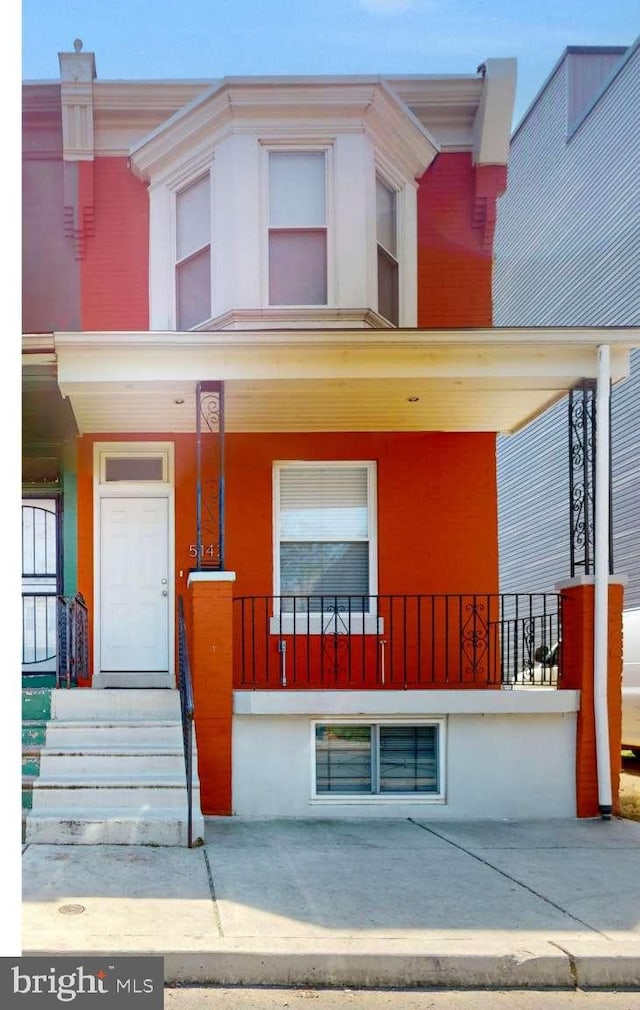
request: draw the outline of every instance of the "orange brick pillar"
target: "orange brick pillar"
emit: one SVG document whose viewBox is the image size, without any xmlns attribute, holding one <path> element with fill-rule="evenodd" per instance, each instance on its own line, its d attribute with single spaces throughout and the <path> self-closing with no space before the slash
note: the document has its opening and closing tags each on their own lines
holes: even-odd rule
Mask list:
<svg viewBox="0 0 640 1010">
<path fill-rule="evenodd" d="M 562 596 L 562 652 L 561 683 L 563 688 L 580 690 L 580 707 L 577 720 L 576 749 L 576 805 L 578 818 L 599 816 L 594 700 L 594 581 L 592 577 L 579 577 L 557 587 Z M 621 712 L 623 583 L 610 580 L 608 602 L 608 686 L 607 690 L 613 814 L 619 813 L 619 779 L 621 768 Z"/>
<path fill-rule="evenodd" d="M 232 715 L 233 689 L 232 654 L 232 584 L 235 580 L 235 572 L 191 572 L 188 579 L 191 608 L 191 627 L 190 656 L 194 696 L 194 710 L 202 813 L 212 815 L 229 815 L 232 811 Z"/>
</svg>

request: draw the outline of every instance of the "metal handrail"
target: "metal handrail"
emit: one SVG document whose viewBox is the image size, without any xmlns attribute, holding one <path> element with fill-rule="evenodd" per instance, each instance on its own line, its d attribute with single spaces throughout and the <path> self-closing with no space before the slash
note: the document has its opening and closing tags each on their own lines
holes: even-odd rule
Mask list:
<svg viewBox="0 0 640 1010">
<path fill-rule="evenodd" d="M 194 701 L 189 652 L 184 611 L 183 598 L 178 596 L 178 683 L 181 706 L 183 738 L 188 804 L 188 820 L 187 839 L 189 848 L 193 847 L 193 735 Z"/>
<path fill-rule="evenodd" d="M 67 689 L 77 684 L 79 677 L 88 677 L 89 668 L 88 610 L 82 593 L 77 593 L 71 597 L 57 596 L 58 616 L 57 652 L 56 675 L 56 686 L 61 687 L 64 679 Z"/>
</svg>

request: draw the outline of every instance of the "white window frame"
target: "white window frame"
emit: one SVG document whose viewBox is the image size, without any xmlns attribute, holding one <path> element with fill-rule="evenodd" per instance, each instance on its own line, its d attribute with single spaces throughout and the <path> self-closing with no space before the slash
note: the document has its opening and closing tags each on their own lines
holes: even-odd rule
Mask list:
<svg viewBox="0 0 640 1010">
<path fill-rule="evenodd" d="M 387 175 L 376 165 L 375 179 L 376 231 L 375 241 L 376 261 L 376 309 L 383 319 L 388 319 L 381 312 L 379 302 L 379 279 L 378 256 L 379 249 L 383 250 L 390 259 L 394 260 L 397 266 L 397 321 L 393 324 L 391 320 L 386 320 L 395 327 L 399 327 L 402 313 L 402 270 L 401 265 L 403 248 L 402 247 L 401 216 L 401 189 L 389 179 Z M 392 194 L 394 199 L 395 239 L 396 250 L 394 254 L 379 241 L 377 230 L 377 185 L 378 181 Z"/>
<path fill-rule="evenodd" d="M 417 326 L 417 302 L 418 296 L 417 273 L 417 236 L 418 214 L 417 201 L 418 181 L 408 180 L 398 173 L 391 163 L 376 150 L 374 165 L 373 192 L 373 214 L 377 210 L 376 183 L 378 179 L 389 189 L 395 193 L 396 227 L 396 258 L 398 265 L 398 328 Z M 377 259 L 378 249 L 377 228 L 373 228 L 373 261 L 375 265 L 375 305 L 377 311 L 378 301 L 378 282 Z"/>
<path fill-rule="evenodd" d="M 137 484 L 156 486 L 166 485 L 172 483 L 172 474 L 170 473 L 171 459 L 168 449 L 164 444 L 158 443 L 156 448 L 146 448 L 151 443 L 131 443 L 132 447 L 130 451 L 124 448 L 125 443 L 119 443 L 116 447 L 112 448 L 101 445 L 98 453 L 97 484 L 111 490 L 121 484 L 126 484 L 128 488 L 133 484 Z M 124 458 L 147 459 L 160 458 L 162 462 L 162 474 L 160 478 L 136 478 L 113 481 L 108 480 L 106 475 L 107 463 L 108 459 L 122 459 Z"/>
<path fill-rule="evenodd" d="M 370 611 L 366 613 L 353 611 L 351 615 L 351 634 L 379 634 L 383 632 L 382 621 L 377 615 L 378 574 L 377 559 L 378 552 L 377 537 L 377 465 L 375 461 L 351 460 L 326 460 L 318 459 L 301 461 L 274 461 L 272 481 L 273 489 L 273 592 L 274 598 L 273 615 L 270 620 L 270 633 L 274 635 L 300 633 L 320 634 L 334 615 L 328 612 L 309 614 L 280 613 L 280 473 L 286 469 L 314 469 L 319 467 L 352 468 L 361 467 L 367 471 L 367 498 L 369 538 L 369 590 L 367 596 L 371 598 Z"/>
<path fill-rule="evenodd" d="M 170 307 L 173 328 L 177 330 L 177 270 L 178 266 L 177 251 L 177 196 L 207 175 L 209 180 L 209 199 L 210 217 L 209 240 L 210 266 L 210 313 L 207 318 L 194 325 L 191 329 L 196 330 L 215 316 L 216 295 L 215 286 L 215 258 L 217 250 L 214 242 L 215 198 L 214 175 L 214 164 L 211 158 L 191 168 L 188 174 L 182 173 L 166 183 L 170 201 L 170 232 L 168 252 Z"/>
<path fill-rule="evenodd" d="M 333 271 L 335 261 L 334 246 L 334 188 L 333 173 L 334 169 L 333 142 L 325 139 L 313 142 L 268 140 L 260 140 L 262 156 L 261 161 L 262 232 L 261 259 L 262 266 L 261 297 L 263 308 L 281 308 L 294 311 L 300 309 L 322 310 L 334 306 L 335 290 Z M 321 304 L 316 303 L 296 305 L 288 304 L 283 306 L 270 303 L 269 294 L 270 179 L 269 174 L 269 157 L 270 153 L 324 153 L 325 162 L 326 264 L 327 287 L 326 302 Z"/>
<path fill-rule="evenodd" d="M 101 556 L 100 519 L 102 498 L 133 497 L 165 497 L 168 503 L 168 543 L 167 547 L 168 567 L 167 582 L 169 615 L 168 629 L 169 635 L 169 672 L 175 667 L 175 622 L 171 616 L 175 611 L 174 587 L 175 583 L 175 446 L 174 442 L 124 441 L 120 442 L 95 442 L 93 448 L 93 542 L 94 612 L 95 616 L 93 637 L 94 659 L 94 677 L 102 672 L 100 668 L 101 644 Z M 106 459 L 116 457 L 151 457 L 163 456 L 163 480 L 105 482 Z"/>
<path fill-rule="evenodd" d="M 410 719 L 376 718 L 343 718 L 337 714 L 320 719 L 313 719 L 310 724 L 311 779 L 311 803 L 319 805 L 324 804 L 333 805 L 368 804 L 383 805 L 403 803 L 408 804 L 443 805 L 446 801 L 446 784 L 445 779 L 447 736 L 447 721 L 445 717 L 414 718 Z M 317 791 L 316 784 L 316 727 L 332 725 L 344 725 L 365 726 L 374 729 L 390 726 L 435 726 L 438 731 L 437 761 L 438 793 L 404 792 L 395 793 L 385 792 L 331 794 Z M 377 759 L 376 751 L 372 743 L 372 750 Z M 375 773 L 375 778 L 379 777 L 379 768 Z"/>
</svg>

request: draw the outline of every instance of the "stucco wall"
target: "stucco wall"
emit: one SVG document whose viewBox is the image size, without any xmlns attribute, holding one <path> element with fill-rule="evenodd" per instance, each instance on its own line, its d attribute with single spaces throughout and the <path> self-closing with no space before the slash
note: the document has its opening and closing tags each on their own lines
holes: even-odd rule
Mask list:
<svg viewBox="0 0 640 1010">
<path fill-rule="evenodd" d="M 449 692 L 422 692 L 423 710 L 440 704 L 457 710 L 445 714 L 445 802 L 366 799 L 355 802 L 312 800 L 312 721 L 324 718 L 321 713 L 255 715 L 238 713 L 238 709 L 252 707 L 237 700 L 233 724 L 233 813 L 242 816 L 342 817 L 416 817 L 433 819 L 575 817 L 575 740 L 576 720 L 574 692 L 548 692 L 549 700 L 533 706 L 526 692 L 493 692 L 485 705 L 467 695 L 463 701 L 449 705 L 445 699 Z M 396 695 L 396 718 L 411 719 L 401 692 Z M 393 692 L 385 692 L 385 715 L 378 711 L 377 718 L 386 722 L 395 718 L 387 713 L 393 706 Z M 331 715 L 330 691 L 324 716 L 327 721 L 344 722 L 345 715 Z M 349 698 L 362 710 L 355 692 L 341 692 L 342 702 Z M 504 705 L 498 701 L 507 694 L 512 695 Z M 367 717 L 375 722 L 376 713 Z"/>
</svg>

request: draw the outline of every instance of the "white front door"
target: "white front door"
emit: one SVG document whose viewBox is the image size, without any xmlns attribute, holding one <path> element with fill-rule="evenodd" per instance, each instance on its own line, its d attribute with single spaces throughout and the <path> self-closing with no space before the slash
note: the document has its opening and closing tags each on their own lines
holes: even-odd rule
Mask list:
<svg viewBox="0 0 640 1010">
<path fill-rule="evenodd" d="M 170 578 L 169 551 L 169 504 L 167 496 L 105 497 L 100 498 L 100 633 L 99 637 L 100 675 L 107 675 L 103 686 L 127 685 L 138 686 L 147 683 L 151 686 L 161 686 L 164 677 L 168 682 L 170 650 L 169 632 Z M 132 679 L 125 675 L 140 675 Z"/>
</svg>

